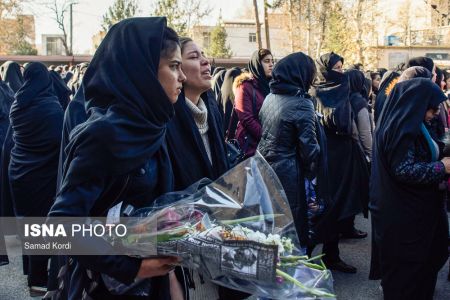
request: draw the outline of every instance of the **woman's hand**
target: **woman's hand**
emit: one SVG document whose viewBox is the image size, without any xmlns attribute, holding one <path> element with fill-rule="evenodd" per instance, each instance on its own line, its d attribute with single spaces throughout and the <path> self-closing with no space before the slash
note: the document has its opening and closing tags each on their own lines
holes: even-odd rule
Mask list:
<svg viewBox="0 0 450 300">
<path fill-rule="evenodd" d="M 174 264 L 177 264 L 179 261 L 177 257 L 170 257 L 166 258 L 161 258 L 143 259 L 139 270 L 137 276 L 138 279 L 148 278 L 166 275 L 169 272 L 174 268 Z"/>
<path fill-rule="evenodd" d="M 445 168 L 445 172 L 448 174 L 450 174 L 450 157 L 445 157 L 440 161 L 444 164 Z"/>
</svg>

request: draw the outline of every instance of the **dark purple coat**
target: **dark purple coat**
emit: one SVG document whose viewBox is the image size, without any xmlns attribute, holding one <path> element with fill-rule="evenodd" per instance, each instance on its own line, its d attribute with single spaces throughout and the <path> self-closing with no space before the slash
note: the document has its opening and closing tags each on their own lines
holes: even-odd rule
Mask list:
<svg viewBox="0 0 450 300">
<path fill-rule="evenodd" d="M 258 82 L 247 73 L 236 78 L 235 107 L 239 122 L 236 131 L 236 138 L 247 157 L 253 156 L 255 154 L 257 146 L 261 138 L 262 130 L 261 124 L 258 115 L 265 98 L 263 94 L 259 89 Z M 255 107 L 253 107 L 253 93 L 255 96 Z"/>
</svg>

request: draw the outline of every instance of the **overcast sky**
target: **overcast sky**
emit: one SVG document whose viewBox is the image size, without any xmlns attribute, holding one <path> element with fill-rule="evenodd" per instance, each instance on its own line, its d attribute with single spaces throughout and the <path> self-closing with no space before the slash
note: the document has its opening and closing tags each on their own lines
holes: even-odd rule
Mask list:
<svg viewBox="0 0 450 300">
<path fill-rule="evenodd" d="M 100 26 L 103 14 L 107 11 L 108 7 L 114 3 L 114 0 L 78 0 L 73 9 L 74 39 L 74 53 L 84 53 L 90 49 L 92 44 L 92 36 L 98 32 L 101 28 Z M 24 9 L 25 13 L 32 13 L 35 15 L 36 33 L 36 43 L 41 45 L 41 34 L 56 34 L 60 33 L 55 22 L 52 19 L 52 12 L 47 9 L 42 5 L 37 5 L 35 1 L 29 1 L 33 4 L 25 4 Z M 222 15 L 224 19 L 232 19 L 242 11 L 244 5 L 252 5 L 252 0 L 200 0 L 213 7 L 213 11 L 208 19 L 205 20 L 205 23 L 214 24 L 218 19 L 220 8 L 222 11 Z M 144 16 L 149 14 L 153 7 L 156 0 L 137 0 L 140 11 L 138 15 Z"/>
</svg>

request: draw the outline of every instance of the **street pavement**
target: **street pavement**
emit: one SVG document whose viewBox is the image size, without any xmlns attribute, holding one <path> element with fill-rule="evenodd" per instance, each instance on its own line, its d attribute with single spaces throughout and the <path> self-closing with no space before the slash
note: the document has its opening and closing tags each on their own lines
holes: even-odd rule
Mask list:
<svg viewBox="0 0 450 300">
<path fill-rule="evenodd" d="M 360 240 L 342 240 L 340 244 L 341 256 L 344 261 L 358 268 L 358 274 L 345 274 L 337 272 L 333 272 L 334 284 L 337 299 L 350 300 L 382 300 L 382 292 L 380 288 L 379 281 L 368 281 L 370 257 L 370 237 Z M 23 300 L 40 299 L 29 297 L 26 285 L 26 277 L 22 275 L 22 270 L 21 257 L 17 256 L 10 257 L 11 263 L 8 265 L 0 267 L 0 300 L 12 300 L 18 299 Z M 450 299 L 450 283 L 447 279 L 448 269 L 448 261 L 446 265 L 439 274 L 434 300 L 445 300 Z M 197 291 L 192 293 L 192 300 L 214 300 L 215 296 L 210 292 L 211 289 L 205 287 Z M 361 230 L 370 232 L 370 222 L 359 216 L 356 219 L 356 227 Z M 7 243 L 10 253 L 18 253 L 19 245 L 14 237 L 7 237 Z M 314 251 L 319 252 L 321 247 Z M 254 296 L 250 299 L 256 299 Z"/>
</svg>

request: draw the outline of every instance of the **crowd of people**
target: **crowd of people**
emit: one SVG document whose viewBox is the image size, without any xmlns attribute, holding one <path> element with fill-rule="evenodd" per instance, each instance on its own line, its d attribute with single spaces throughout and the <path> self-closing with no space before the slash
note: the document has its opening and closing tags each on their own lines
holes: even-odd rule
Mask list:
<svg viewBox="0 0 450 300">
<path fill-rule="evenodd" d="M 190 38 L 179 37 L 167 24 L 164 17 L 126 19 L 113 26 L 100 45 L 91 62 L 73 66 L 48 67 L 37 61 L 22 66 L 14 62 L 3 63 L 0 71 L 1 215 L 21 217 L 69 216 L 73 217 L 106 216 L 109 209 L 121 201 L 137 208 L 149 206 L 157 197 L 167 192 L 183 190 L 203 178 L 215 180 L 237 163 L 259 152 L 275 171 L 286 193 L 302 249 L 310 256 L 316 246 L 322 244 L 323 261 L 330 270 L 356 274 L 357 269 L 340 259 L 339 242 L 342 238 L 367 238 L 367 233 L 355 228 L 355 216 L 361 213 L 372 222 L 372 251 L 370 279 L 380 280 L 385 299 L 432 299 L 438 272 L 448 259 L 447 182 L 450 172 L 450 142 L 447 137 L 450 103 L 445 92 L 450 85 L 450 73 L 439 69 L 430 58 L 417 57 L 393 70 L 364 71 L 361 64 L 345 67 L 344 58 L 332 52 L 314 59 L 301 52 L 292 53 L 276 62 L 270 50 L 260 49 L 254 52 L 246 68 L 212 67 L 198 44 Z M 178 258 L 141 258 L 106 254 L 110 246 L 105 240 L 85 244 L 86 250 L 98 255 L 68 257 L 23 256 L 23 270 L 28 279 L 30 295 L 58 299 L 190 299 L 189 290 L 196 285 L 191 271 L 173 267 Z M 211 284 L 219 299 L 245 299 L 252 295 Z M 123 290 L 111 289 L 107 277 L 123 283 Z M 8 256 L 0 256 L 0 265 L 8 263 Z M 0 247 L 6 247 L 1 236 Z"/>
</svg>

